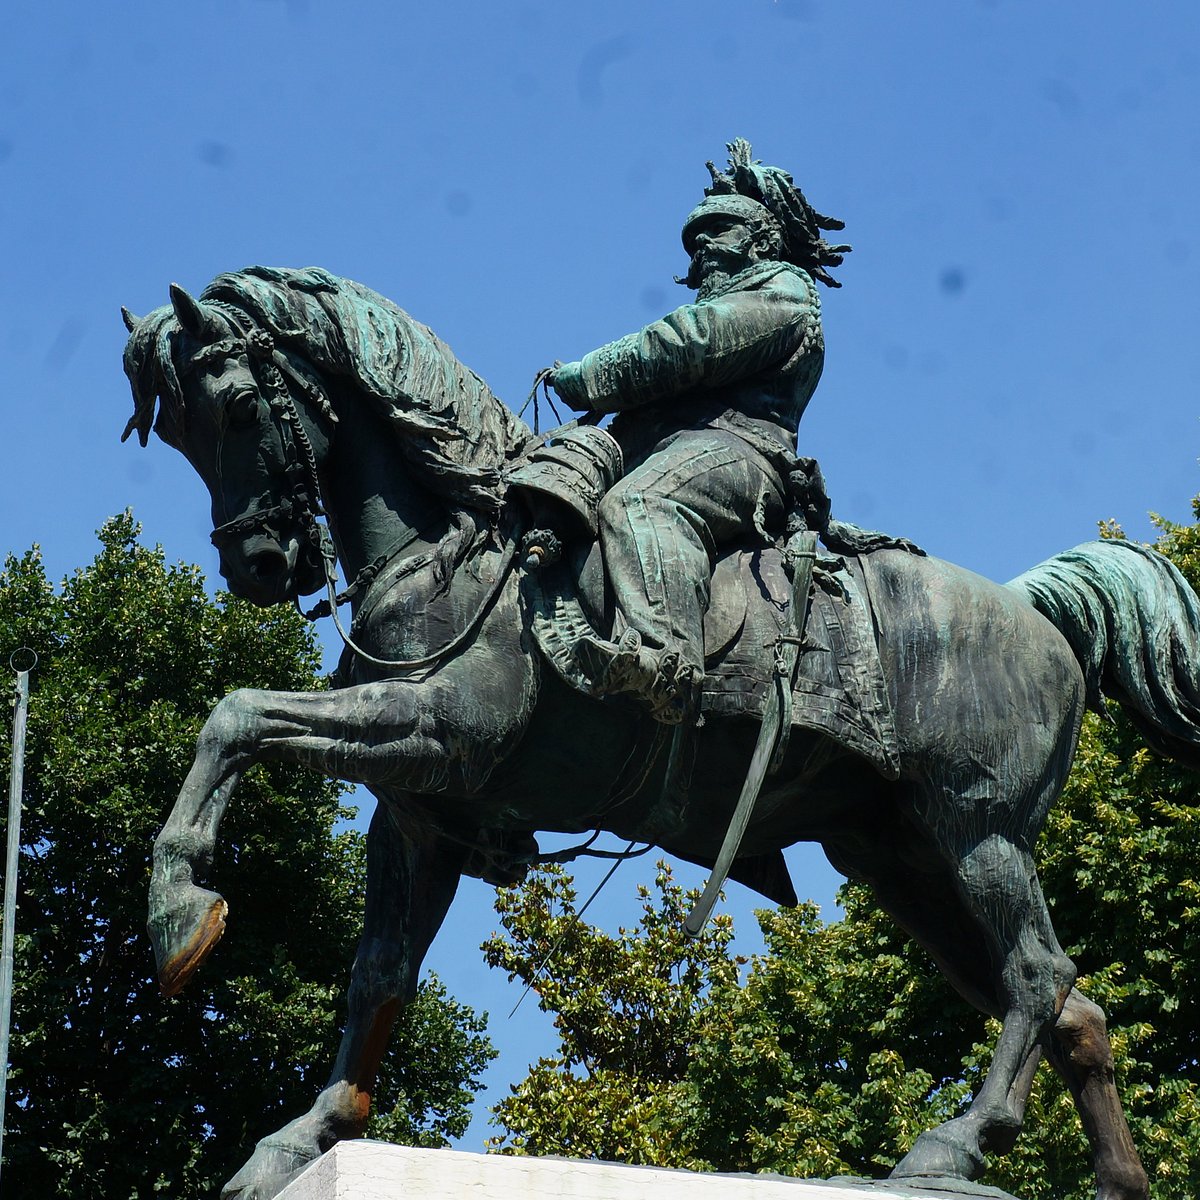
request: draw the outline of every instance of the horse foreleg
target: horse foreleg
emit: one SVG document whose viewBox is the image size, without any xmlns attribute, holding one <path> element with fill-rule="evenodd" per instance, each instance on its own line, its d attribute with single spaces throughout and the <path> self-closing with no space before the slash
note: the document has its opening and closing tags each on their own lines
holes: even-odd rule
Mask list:
<svg viewBox="0 0 1200 1200">
<path fill-rule="evenodd" d="M 347 1023 L 331 1077 L 309 1112 L 259 1142 L 250 1160 L 222 1190 L 223 1200 L 270 1200 L 297 1172 L 339 1140 L 361 1136 L 366 1126 L 377 1070 L 398 1012 L 414 996 L 422 960 L 453 899 L 465 851 L 435 840 L 421 845 L 404 836 L 386 802 L 380 802 L 373 817 L 367 841 L 367 893 L 364 929 L 351 976 Z"/>
<path fill-rule="evenodd" d="M 1148 1180 L 1130 1134 L 1115 1082 L 1113 1058 L 1102 1009 L 1072 988 L 1047 1045 L 1049 1061 L 1061 1075 L 1075 1101 L 1091 1149 L 1097 1181 L 1096 1200 L 1146 1200 L 1149 1195 Z"/>
<path fill-rule="evenodd" d="M 155 842 L 149 898 L 148 930 L 155 953 L 160 987 L 167 997 L 180 991 L 218 942 L 223 932 L 227 905 L 221 895 L 198 886 L 193 878 L 210 864 L 219 824 L 244 767 L 250 763 L 244 747 L 249 731 L 244 722 L 235 720 L 230 696 L 217 705 L 200 733 L 194 762 L 165 825 Z"/>
<path fill-rule="evenodd" d="M 211 951 L 223 931 L 226 904 L 218 894 L 198 886 L 194 878 L 211 860 L 220 821 L 242 772 L 255 762 L 271 760 L 306 764 L 330 776 L 371 785 L 445 785 L 453 765 L 468 760 L 459 773 L 468 775 L 476 745 L 490 743 L 494 730 L 459 730 L 429 703 L 429 687 L 393 681 L 322 693 L 290 693 L 243 689 L 229 694 L 214 709 L 199 737 L 196 758 L 168 820 L 155 843 L 148 928 L 155 950 L 161 986 L 168 996 L 180 990 Z"/>
</svg>

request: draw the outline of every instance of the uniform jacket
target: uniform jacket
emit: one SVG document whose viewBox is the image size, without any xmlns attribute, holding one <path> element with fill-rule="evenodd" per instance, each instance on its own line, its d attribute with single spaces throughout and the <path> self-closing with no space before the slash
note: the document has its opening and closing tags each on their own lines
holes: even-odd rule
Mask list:
<svg viewBox="0 0 1200 1200">
<path fill-rule="evenodd" d="M 787 263 L 761 262 L 734 274 L 719 292 L 678 309 L 638 331 L 587 354 L 581 361 L 560 366 L 554 376 L 554 389 L 573 407 L 620 414 L 610 428 L 636 462 L 660 438 L 683 429 L 724 428 L 736 433 L 785 469 L 795 451 L 796 427 L 820 377 L 824 356 L 819 299 L 813 279 L 802 269 Z"/>
</svg>

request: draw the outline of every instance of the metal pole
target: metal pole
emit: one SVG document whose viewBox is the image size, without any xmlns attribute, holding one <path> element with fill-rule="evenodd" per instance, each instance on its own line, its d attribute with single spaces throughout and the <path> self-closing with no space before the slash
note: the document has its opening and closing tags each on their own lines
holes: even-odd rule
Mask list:
<svg viewBox="0 0 1200 1200">
<path fill-rule="evenodd" d="M 9 662 L 16 675 L 7 837 L 7 848 L 4 888 L 2 950 L 0 960 L 0 1169 L 2 1164 L 5 1106 L 9 1057 L 10 1024 L 13 982 L 14 930 L 16 908 L 26 724 L 29 699 L 29 674 L 37 662 L 37 654 L 24 648 L 10 656 Z M 26 662 L 27 666 L 18 666 L 18 654 Z"/>
</svg>

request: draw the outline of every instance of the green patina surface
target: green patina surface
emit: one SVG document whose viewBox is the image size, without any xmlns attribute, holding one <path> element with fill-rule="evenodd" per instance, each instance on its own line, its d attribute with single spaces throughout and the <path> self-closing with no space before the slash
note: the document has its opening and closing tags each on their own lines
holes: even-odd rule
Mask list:
<svg viewBox="0 0 1200 1200">
<path fill-rule="evenodd" d="M 222 815 L 246 769 L 263 762 L 298 763 L 367 785 L 380 801 L 369 837 L 367 910 L 343 1042 L 329 1082 L 310 1111 L 264 1140 L 224 1193 L 235 1200 L 268 1200 L 333 1141 L 362 1132 L 383 1039 L 464 874 L 502 884 L 539 859 L 535 832 L 605 829 L 712 868 L 758 735 L 746 710 L 694 722 L 705 665 L 703 621 L 745 617 L 710 585 L 714 560 L 729 547 L 772 553 L 807 524 L 840 559 L 863 552 L 853 577 L 869 608 L 879 660 L 871 675 L 892 710 L 887 755 L 873 759 L 818 726 L 795 730 L 750 814 L 732 876 L 783 900 L 792 894 L 780 851 L 800 839 L 819 840 L 838 869 L 871 885 L 882 907 L 923 944 L 963 996 L 1004 1023 L 989 1075 L 966 1113 L 922 1135 L 893 1172 L 898 1179 L 973 1179 L 1016 1136 L 1037 1058 L 1045 1052 L 1077 1100 L 1105 1200 L 1145 1200 L 1146 1182 L 1120 1111 L 1102 1012 L 1073 988 L 1075 969 L 1058 944 L 1033 866 L 1031 847 L 1070 770 L 1083 710 L 1103 693 L 1130 710 L 1155 747 L 1186 762 L 1200 762 L 1200 601 L 1152 551 L 1108 541 L 1076 548 L 1003 587 L 895 541 L 833 521 L 815 465 L 795 457 L 797 425 L 818 381 L 824 352 L 816 287 L 845 254 L 822 234 L 841 225 L 815 212 L 783 171 L 756 163 L 740 141 L 683 228 L 695 301 L 540 378 L 586 415 L 545 447 L 431 331 L 376 293 L 318 269 L 253 268 L 216 278 L 197 299 L 173 287 L 170 305 L 129 323 L 126 363 L 142 442 L 152 427 L 187 456 L 210 490 L 215 540 L 231 590 L 260 605 L 290 602 L 332 584 L 333 557 L 351 582 L 343 597 L 354 613 L 336 687 L 322 694 L 239 690 L 216 705 L 156 850 L 150 924 L 165 987 L 182 987 L 220 936 L 225 902 L 198 882 L 212 859 Z M 536 651 L 524 575 L 560 552 L 565 592 L 576 594 L 583 687 L 570 687 Z M 854 671 L 833 656 L 809 681 L 833 694 Z M 560 540 L 536 522 L 556 496 L 572 524 Z M 749 551 L 738 584 L 772 597 Z M 777 670 L 765 645 L 747 672 Z M 840 603 L 834 567 L 821 605 Z M 809 629 L 800 654 L 827 652 Z M 613 411 L 612 433 L 584 430 Z"/>
</svg>

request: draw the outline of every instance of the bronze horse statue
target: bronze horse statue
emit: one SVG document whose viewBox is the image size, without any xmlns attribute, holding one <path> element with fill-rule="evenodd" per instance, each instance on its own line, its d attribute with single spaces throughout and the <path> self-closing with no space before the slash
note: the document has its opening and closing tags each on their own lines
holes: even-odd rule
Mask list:
<svg viewBox="0 0 1200 1200">
<path fill-rule="evenodd" d="M 216 278 L 198 299 L 172 287 L 172 303 L 129 325 L 125 363 L 136 405 L 129 427 L 145 445 L 151 428 L 186 456 L 208 487 L 222 571 L 232 591 L 262 606 L 294 601 L 325 586 L 335 552 L 350 585 L 353 619 L 335 690 L 306 694 L 239 689 L 217 704 L 199 737 L 196 759 L 155 847 L 149 923 L 164 992 L 178 992 L 212 950 L 224 927 L 225 900 L 196 881 L 211 859 L 222 815 L 244 770 L 261 761 L 295 762 L 368 787 L 379 800 L 369 831 L 366 924 L 351 976 L 347 1025 L 331 1078 L 309 1111 L 262 1140 L 222 1196 L 266 1200 L 337 1140 L 362 1135 L 379 1058 L 398 1009 L 413 997 L 422 960 L 465 873 L 503 883 L 536 857 L 535 831 L 610 831 L 705 865 L 716 858 L 757 738 L 754 719 L 710 718 L 694 733 L 694 765 L 674 819 L 652 818 L 670 771 L 651 721 L 627 701 L 586 696 L 549 668 L 532 641 L 523 507 L 506 499 L 506 474 L 534 441 L 526 427 L 427 329 L 371 290 L 321 271 L 254 268 Z M 898 778 L 821 734 L 797 729 L 755 807 L 733 874 L 784 903 L 795 896 L 771 868 L 783 846 L 815 839 L 841 871 L 870 885 L 880 904 L 925 947 L 967 1000 L 1003 1023 L 991 1071 L 965 1114 L 921 1135 L 893 1178 L 977 1178 L 987 1153 L 1006 1151 L 1018 1132 L 1035 1067 L 1044 1052 L 1071 1089 L 1092 1147 L 1100 1200 L 1144 1200 L 1149 1190 L 1118 1101 L 1103 1013 L 1073 988 L 1075 970 L 1052 929 L 1032 860 L 1033 844 L 1072 764 L 1084 708 L 1107 696 L 1122 702 L 1156 750 L 1200 766 L 1196 665 L 1200 660 L 1200 603 L 1170 563 L 1139 546 L 1097 541 L 1052 559 L 1005 587 L 933 558 L 883 548 L 867 556 L 878 648 L 895 722 Z"/>
</svg>

